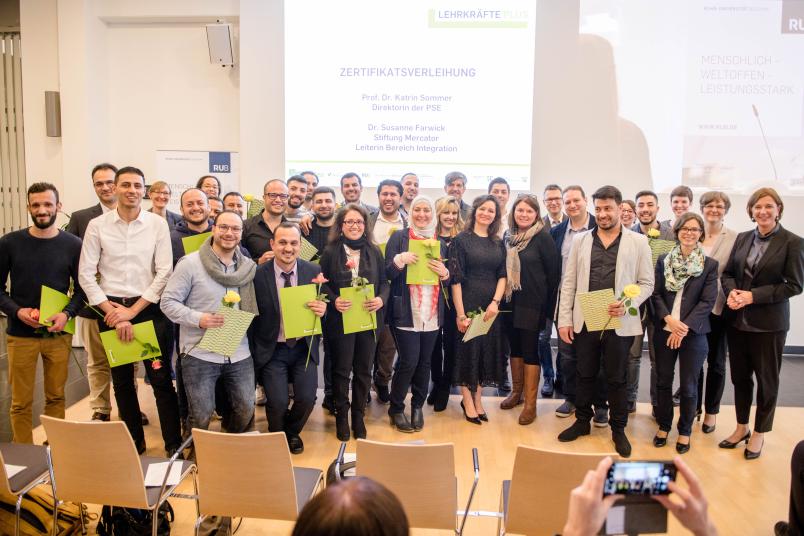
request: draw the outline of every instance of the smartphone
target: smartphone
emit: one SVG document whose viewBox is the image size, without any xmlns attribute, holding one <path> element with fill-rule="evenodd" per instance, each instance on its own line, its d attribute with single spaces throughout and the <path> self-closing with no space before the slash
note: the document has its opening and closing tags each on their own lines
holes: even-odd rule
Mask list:
<svg viewBox="0 0 804 536">
<path fill-rule="evenodd" d="M 604 496 L 616 494 L 631 495 L 664 495 L 669 494 L 668 483 L 676 480 L 676 467 L 672 462 L 656 461 L 621 461 L 613 463 L 608 472 L 603 491 Z"/>
</svg>

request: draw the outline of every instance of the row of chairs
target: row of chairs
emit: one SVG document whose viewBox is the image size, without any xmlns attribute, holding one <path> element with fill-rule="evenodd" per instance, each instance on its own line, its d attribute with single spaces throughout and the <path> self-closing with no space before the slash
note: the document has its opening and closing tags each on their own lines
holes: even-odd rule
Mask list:
<svg viewBox="0 0 804 536">
<path fill-rule="evenodd" d="M 89 503 L 157 511 L 170 496 L 196 501 L 196 532 L 206 516 L 237 517 L 294 521 L 306 502 L 323 486 L 323 471 L 314 468 L 294 467 L 283 433 L 233 435 L 195 429 L 182 448 L 194 445 L 196 463 L 179 459 L 178 453 L 169 459 L 139 455 L 123 422 L 76 422 L 42 417 L 49 444 L 47 448 L 33 445 L 1 444 L 2 490 L 17 496 L 17 535 L 19 531 L 19 507 L 23 496 L 36 485 L 49 482 L 57 502 Z M 400 499 L 412 528 L 440 529 L 462 534 L 469 516 L 497 516 L 499 533 L 550 534 L 560 533 L 567 516 L 567 498 L 571 489 L 608 454 L 568 454 L 519 446 L 514 464 L 513 479 L 502 482 L 499 512 L 470 511 L 480 475 L 477 448 L 472 451 L 474 479 L 464 509 L 459 507 L 453 444 L 393 444 L 357 440 L 355 473 L 381 482 Z M 145 476 L 151 464 L 180 464 L 181 479 L 192 477 L 193 494 L 176 493 L 177 485 L 167 484 L 167 471 L 160 487 L 145 487 Z M 333 467 L 336 480 L 344 473 L 346 443 L 342 444 Z M 5 472 L 5 463 L 25 466 L 26 470 L 9 479 Z M 156 535 L 158 515 L 153 516 L 152 532 Z M 54 535 L 58 509 L 54 509 Z"/>
</svg>

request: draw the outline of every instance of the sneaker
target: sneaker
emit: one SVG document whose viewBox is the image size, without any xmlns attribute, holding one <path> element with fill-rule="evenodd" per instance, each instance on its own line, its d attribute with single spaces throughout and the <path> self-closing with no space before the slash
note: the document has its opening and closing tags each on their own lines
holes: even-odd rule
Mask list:
<svg viewBox="0 0 804 536">
<path fill-rule="evenodd" d="M 617 432 L 612 432 L 612 439 L 614 443 L 616 452 L 623 458 L 629 458 L 631 454 L 631 445 L 624 432 L 621 431 Z"/>
<path fill-rule="evenodd" d="M 554 382 L 553 378 L 544 378 L 544 382 L 541 391 L 543 397 L 551 398 L 554 393 Z"/>
<path fill-rule="evenodd" d="M 257 406 L 263 406 L 267 404 L 267 399 L 264 390 L 262 386 L 258 385 L 255 391 L 255 398 Z"/>
<path fill-rule="evenodd" d="M 566 401 L 558 407 L 555 411 L 556 416 L 563 418 L 569 417 L 576 412 L 576 408 L 574 404 L 568 400 L 564 400 Z"/>
<path fill-rule="evenodd" d="M 91 420 L 94 421 L 99 421 L 108 422 L 110 419 L 110 415 L 106 413 L 98 412 L 100 411 L 95 411 L 92 415 Z"/>
<path fill-rule="evenodd" d="M 570 427 L 561 432 L 558 436 L 558 440 L 561 442 L 570 442 L 576 440 L 578 437 L 590 434 L 590 423 L 576 420 Z"/>
<path fill-rule="evenodd" d="M 594 411 L 593 423 L 595 427 L 603 428 L 608 426 L 609 420 L 608 413 L 608 409 L 604 407 L 596 407 Z"/>
</svg>

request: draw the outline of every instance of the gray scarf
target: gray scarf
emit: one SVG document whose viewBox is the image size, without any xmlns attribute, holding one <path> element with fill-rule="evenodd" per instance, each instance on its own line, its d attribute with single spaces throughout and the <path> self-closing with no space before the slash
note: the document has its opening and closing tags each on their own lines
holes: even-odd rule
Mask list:
<svg viewBox="0 0 804 536">
<path fill-rule="evenodd" d="M 205 270 L 212 279 L 223 286 L 231 288 L 237 287 L 241 300 L 239 309 L 258 315 L 258 310 L 253 282 L 256 272 L 257 265 L 250 259 L 243 256 L 238 246 L 234 252 L 234 261 L 237 269 L 232 273 L 225 273 L 219 259 L 211 248 L 212 237 L 202 243 L 198 251 L 201 262 Z"/>
</svg>

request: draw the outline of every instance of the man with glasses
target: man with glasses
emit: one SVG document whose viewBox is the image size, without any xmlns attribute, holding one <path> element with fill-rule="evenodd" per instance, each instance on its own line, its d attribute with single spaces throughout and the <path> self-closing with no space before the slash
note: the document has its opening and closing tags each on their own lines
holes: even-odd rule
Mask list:
<svg viewBox="0 0 804 536">
<path fill-rule="evenodd" d="M 543 203 L 546 209 L 547 213 L 543 218 L 544 224 L 550 228 L 555 227 L 563 222 L 567 216 L 563 211 L 562 190 L 560 186 L 556 184 L 549 184 L 544 188 L 543 195 Z"/>
<path fill-rule="evenodd" d="M 245 221 L 242 239 L 242 243 L 250 253 L 253 260 L 260 265 L 274 258 L 274 252 L 270 249 L 270 244 L 277 226 L 286 220 L 285 214 L 289 198 L 288 187 L 282 179 L 271 179 L 264 186 L 263 202 L 265 206 L 259 213 Z"/>
</svg>

